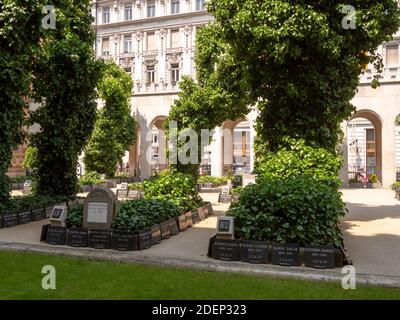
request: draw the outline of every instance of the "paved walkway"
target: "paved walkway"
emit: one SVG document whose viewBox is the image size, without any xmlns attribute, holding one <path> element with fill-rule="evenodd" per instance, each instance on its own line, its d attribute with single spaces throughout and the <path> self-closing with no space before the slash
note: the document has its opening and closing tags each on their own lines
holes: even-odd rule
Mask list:
<svg viewBox="0 0 400 320">
<path fill-rule="evenodd" d="M 41 221 L 6 229 L 0 229 L 0 249 L 23 251 L 32 251 L 46 253 L 87 257 L 94 259 L 176 266 L 194 267 L 200 269 L 274 275 L 313 279 L 328 279 L 338 281 L 342 279 L 341 269 L 327 270 L 318 270 L 302 267 L 291 268 L 269 265 L 252 265 L 247 263 L 218 261 L 207 257 L 208 241 L 215 233 L 217 215 L 224 215 L 229 205 L 217 203 L 218 192 L 201 193 L 204 200 L 213 202 L 215 216 L 210 217 L 191 228 L 147 250 L 130 252 L 121 252 L 110 250 L 98 250 L 87 248 L 71 248 L 67 246 L 52 246 L 39 241 L 41 228 L 48 220 Z M 366 189 L 343 190 L 343 196 L 350 211 L 343 221 L 346 247 L 357 271 L 358 277 L 358 283 L 373 283 L 383 285 L 400 286 L 400 202 L 394 199 L 394 193 L 389 190 Z"/>
<path fill-rule="evenodd" d="M 343 222 L 345 234 L 345 244 L 358 273 L 380 275 L 387 275 L 400 277 L 400 202 L 394 198 L 394 191 L 386 189 L 347 189 L 343 191 L 343 196 L 349 210 Z"/>
</svg>

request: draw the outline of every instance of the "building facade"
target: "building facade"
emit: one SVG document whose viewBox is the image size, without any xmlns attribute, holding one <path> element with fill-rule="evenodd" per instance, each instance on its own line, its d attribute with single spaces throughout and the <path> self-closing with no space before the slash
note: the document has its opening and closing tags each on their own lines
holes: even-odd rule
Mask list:
<svg viewBox="0 0 400 320">
<path fill-rule="evenodd" d="M 134 84 L 131 102 L 133 112 L 138 120 L 138 141 L 127 153 L 123 160 L 123 169 L 144 179 L 167 167 L 168 163 L 166 152 L 168 140 L 163 131 L 163 127 L 171 106 L 178 96 L 180 80 L 184 74 L 196 78 L 195 61 L 195 41 L 198 30 L 208 24 L 213 19 L 204 7 L 205 0 L 98 0 L 92 2 L 93 28 L 96 34 L 94 49 L 98 58 L 113 60 L 131 74 Z M 381 86 L 373 90 L 370 85 L 374 72 L 373 66 L 368 66 L 364 74 L 360 76 L 360 83 L 356 97 L 352 101 L 358 110 L 351 118 L 343 122 L 344 141 L 342 146 L 345 162 L 341 174 L 345 187 L 349 181 L 364 179 L 374 172 L 385 188 L 400 180 L 400 102 L 400 32 L 391 42 L 383 44 L 377 49 L 383 59 L 384 69 L 380 82 Z M 215 128 L 212 141 L 201 160 L 203 172 L 218 176 L 234 173 L 250 173 L 254 166 L 253 142 L 255 135 L 254 125 L 257 114 L 253 110 L 246 118 L 226 121 L 219 127 Z M 10 174 L 15 175 L 22 173 L 21 163 L 23 155 L 23 147 L 16 151 Z"/>
<path fill-rule="evenodd" d="M 196 78 L 194 55 L 195 51 L 195 40 L 197 31 L 213 19 L 204 8 L 204 0 L 156 0 L 114 1 L 100 0 L 93 2 L 92 14 L 95 18 L 96 42 L 95 48 L 97 56 L 106 59 L 112 59 L 132 75 L 134 82 L 134 90 L 131 102 L 139 123 L 139 139 L 137 145 L 133 146 L 124 161 L 128 162 L 130 174 L 139 174 L 142 180 L 153 173 L 166 167 L 168 162 L 165 151 L 168 143 L 162 129 L 171 106 L 179 91 L 178 83 L 183 74 Z M 370 85 L 374 71 L 371 65 L 360 78 L 359 90 L 353 101 L 358 110 L 350 119 L 342 124 L 345 139 L 343 145 L 345 160 L 342 176 L 346 186 L 349 181 L 375 173 L 384 186 L 388 186 L 399 178 L 397 173 L 400 169 L 400 129 L 395 120 L 400 111 L 400 33 L 392 41 L 381 45 L 378 50 L 382 57 L 385 66 L 380 87 L 373 90 Z M 233 121 L 227 121 L 215 130 L 211 145 L 207 148 L 202 161 L 202 171 L 217 176 L 229 173 L 251 173 L 254 163 L 253 141 L 255 134 L 253 125 L 256 117 L 256 112 L 251 112 L 246 118 Z"/>
</svg>

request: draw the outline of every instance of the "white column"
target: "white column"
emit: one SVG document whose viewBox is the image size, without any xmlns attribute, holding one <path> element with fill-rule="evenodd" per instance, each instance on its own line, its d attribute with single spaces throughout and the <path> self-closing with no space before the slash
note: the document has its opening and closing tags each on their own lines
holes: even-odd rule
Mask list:
<svg viewBox="0 0 400 320">
<path fill-rule="evenodd" d="M 254 125 L 251 121 L 250 123 L 250 172 L 253 172 L 254 168 L 255 157 L 254 148 L 254 139 L 256 135 L 255 128 L 254 130 Z"/>
<path fill-rule="evenodd" d="M 215 130 L 212 141 L 210 145 L 211 155 L 211 175 L 216 176 L 222 176 L 223 171 L 222 170 L 222 161 L 223 163 L 222 154 L 222 135 L 221 128 L 217 127 Z"/>
<path fill-rule="evenodd" d="M 151 160 L 149 154 L 151 154 L 151 147 L 152 143 L 151 138 L 151 128 L 149 128 L 147 122 L 146 124 L 146 120 L 141 120 L 140 123 L 141 130 L 140 139 L 140 176 L 141 180 L 148 179 L 151 175 Z"/>
</svg>

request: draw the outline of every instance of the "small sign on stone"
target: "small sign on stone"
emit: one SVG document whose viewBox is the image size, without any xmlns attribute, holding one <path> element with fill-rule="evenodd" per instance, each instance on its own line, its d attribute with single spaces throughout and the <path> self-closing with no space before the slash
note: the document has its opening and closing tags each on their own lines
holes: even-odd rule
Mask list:
<svg viewBox="0 0 400 320">
<path fill-rule="evenodd" d="M 131 251 L 138 250 L 138 235 L 132 232 L 126 231 L 113 231 L 112 234 L 112 240 L 111 245 L 112 249 L 122 251 Z"/>
<path fill-rule="evenodd" d="M 219 239 L 216 238 L 212 246 L 212 256 L 217 259 L 229 261 L 238 261 L 240 257 L 239 243 L 240 242 L 235 240 Z"/>
<path fill-rule="evenodd" d="M 300 264 L 300 249 L 298 244 L 280 244 L 276 243 L 272 245 L 272 264 L 286 266 L 299 266 Z"/>
<path fill-rule="evenodd" d="M 91 247 L 97 249 L 110 249 L 111 247 L 111 231 L 109 230 L 104 230 L 90 229 L 89 234 L 89 239 L 88 243 L 89 247 Z"/>
<path fill-rule="evenodd" d="M 335 252 L 334 248 L 330 246 L 310 245 L 306 245 L 304 253 L 304 262 L 305 266 L 309 267 L 322 269 L 333 268 L 335 267 Z"/>
<path fill-rule="evenodd" d="M 46 242 L 52 245 L 65 245 L 66 239 L 66 229 L 65 227 L 49 225 L 47 229 L 46 236 Z"/>
<path fill-rule="evenodd" d="M 245 262 L 254 263 L 260 263 L 264 264 L 268 263 L 269 255 L 268 247 L 268 243 L 265 241 L 254 241 L 242 240 L 240 246 L 240 260 Z"/>
</svg>

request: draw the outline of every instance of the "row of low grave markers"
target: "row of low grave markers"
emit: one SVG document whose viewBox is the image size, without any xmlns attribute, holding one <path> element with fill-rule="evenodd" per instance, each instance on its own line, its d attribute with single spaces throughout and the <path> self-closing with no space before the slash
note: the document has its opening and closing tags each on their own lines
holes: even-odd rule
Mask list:
<svg viewBox="0 0 400 320">
<path fill-rule="evenodd" d="M 285 244 L 273 243 L 271 249 L 267 241 L 234 240 L 234 221 L 232 217 L 218 217 L 217 224 L 217 231 L 216 236 L 210 239 L 210 243 L 208 255 L 220 260 L 233 261 L 242 261 L 246 262 L 267 264 L 271 260 L 271 264 L 285 266 L 301 266 L 301 251 L 303 251 L 304 264 L 308 267 L 319 268 L 332 268 L 343 266 L 343 257 L 340 251 L 330 246 L 312 245 L 306 245 L 303 250 L 298 244 Z"/>
<path fill-rule="evenodd" d="M 126 231 L 110 230 L 112 222 L 118 213 L 119 208 L 117 197 L 111 190 L 100 188 L 91 191 L 86 198 L 84 203 L 83 228 L 74 228 L 66 229 L 61 221 L 65 221 L 63 208 L 54 208 L 50 221 L 51 225 L 44 226 L 42 230 L 41 240 L 46 240 L 49 244 L 58 245 L 63 245 L 66 243 L 71 246 L 80 247 L 90 247 L 98 249 L 133 250 L 146 249 L 184 230 L 213 213 L 211 204 L 201 208 L 192 211 L 178 217 L 177 219 L 173 218 L 137 233 Z"/>
</svg>

